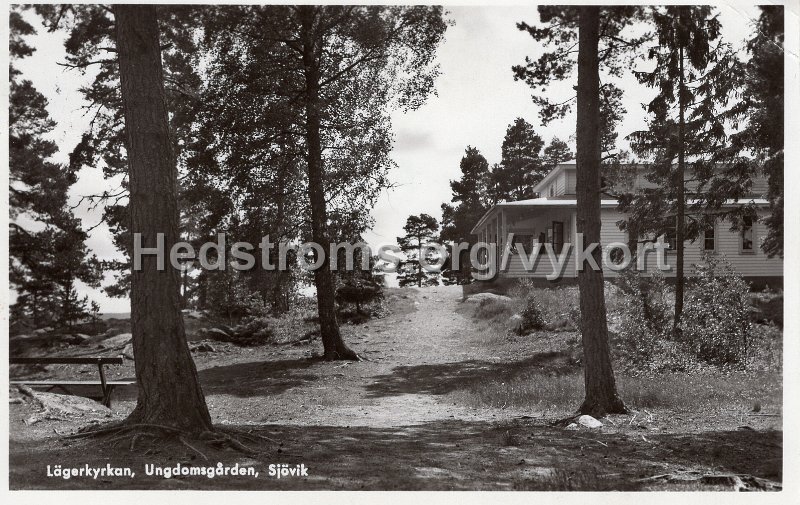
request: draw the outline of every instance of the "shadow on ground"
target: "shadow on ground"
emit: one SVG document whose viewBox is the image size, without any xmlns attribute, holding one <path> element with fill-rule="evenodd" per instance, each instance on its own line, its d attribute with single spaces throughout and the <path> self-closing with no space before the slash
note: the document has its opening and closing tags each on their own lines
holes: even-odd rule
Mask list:
<svg viewBox="0 0 800 505">
<path fill-rule="evenodd" d="M 196 453 L 181 445 L 154 444 L 131 451 L 126 447 L 114 447 L 102 440 L 62 440 L 55 437 L 33 443 L 12 441 L 10 449 L 10 485 L 12 489 L 358 489 L 385 490 L 629 490 L 650 489 L 659 482 L 641 480 L 655 475 L 697 469 L 703 472 L 746 474 L 779 482 L 781 478 L 781 432 L 731 431 L 654 435 L 645 440 L 638 435 L 587 432 L 570 432 L 526 419 L 502 424 L 488 422 L 440 421 L 413 426 L 392 428 L 274 425 L 239 427 L 272 439 L 251 445 L 259 452 L 253 456 L 222 450 L 207 452 L 209 462 L 202 461 Z M 169 479 L 145 475 L 144 464 L 206 466 L 218 463 L 248 465 L 259 471 L 259 477 L 184 477 Z M 137 477 L 97 480 L 76 478 L 67 480 L 46 477 L 46 465 L 55 461 L 65 467 L 88 465 L 129 466 Z M 308 477 L 275 479 L 267 474 L 270 463 L 303 464 L 309 468 Z"/>
<path fill-rule="evenodd" d="M 209 368 L 198 371 L 199 377 L 206 394 L 227 394 L 242 397 L 267 396 L 279 394 L 291 388 L 316 380 L 318 376 L 312 373 L 301 371 L 307 370 L 315 364 L 313 360 L 301 358 L 295 359 L 260 361 L 237 363 Z"/>
<path fill-rule="evenodd" d="M 370 398 L 406 394 L 421 394 L 442 395 L 457 390 L 467 389 L 472 386 L 487 381 L 508 381 L 521 374 L 534 372 L 559 374 L 572 373 L 579 368 L 568 352 L 545 352 L 519 361 L 501 362 L 481 360 L 469 360 L 456 362 L 395 367 L 390 374 L 375 376 L 373 382 L 365 386 Z"/>
</svg>

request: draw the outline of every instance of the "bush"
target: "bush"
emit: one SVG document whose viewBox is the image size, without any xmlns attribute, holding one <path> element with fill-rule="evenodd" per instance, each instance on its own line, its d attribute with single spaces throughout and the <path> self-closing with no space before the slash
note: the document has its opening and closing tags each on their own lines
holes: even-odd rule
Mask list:
<svg viewBox="0 0 800 505">
<path fill-rule="evenodd" d="M 578 292 L 577 287 L 555 287 L 537 288 L 531 278 L 520 278 L 509 291 L 510 296 L 516 299 L 521 308 L 520 313 L 532 303 L 534 303 L 541 317 L 542 326 L 534 329 L 544 329 L 552 331 L 576 331 L 580 326 L 580 312 L 578 306 Z M 535 302 L 528 299 L 535 293 Z"/>
<path fill-rule="evenodd" d="M 614 348 L 626 368 L 633 370 L 642 370 L 659 371 L 681 369 L 685 368 L 685 358 L 674 345 L 670 345 L 672 326 L 672 305 L 669 300 L 669 290 L 663 277 L 659 272 L 647 278 L 632 268 L 623 271 L 616 281 L 618 302 L 620 309 L 619 320 L 616 326 L 615 344 Z"/>
<path fill-rule="evenodd" d="M 351 304 L 355 305 L 356 313 L 362 315 L 361 304 L 368 304 L 383 299 L 383 287 L 378 283 L 370 280 L 362 279 L 346 279 L 338 288 L 336 292 L 336 300 L 340 305 Z"/>
<path fill-rule="evenodd" d="M 269 317 L 259 316 L 249 316 L 242 319 L 241 323 L 233 327 L 219 325 L 218 327 L 207 330 L 205 336 L 218 341 L 229 342 L 242 347 L 249 347 L 258 346 L 275 341 L 272 325 L 272 321 Z"/>
<path fill-rule="evenodd" d="M 540 305 L 535 297 L 531 294 L 529 294 L 526 299 L 525 305 L 521 313 L 521 319 L 519 324 L 515 330 L 520 335 L 528 334 L 530 331 L 541 330 L 545 328 L 545 322 Z"/>
<path fill-rule="evenodd" d="M 706 255 L 703 262 L 695 266 L 695 277 L 684 298 L 684 306 L 678 338 L 690 348 L 691 352 L 700 359 L 716 365 L 722 365 L 745 362 L 752 333 L 749 315 L 749 286 L 724 258 L 718 258 L 712 255 Z"/>
<path fill-rule="evenodd" d="M 244 318 L 250 316 L 255 317 L 264 316 L 269 313 L 269 308 L 258 292 L 252 289 L 248 284 L 248 280 L 244 273 L 230 268 L 223 271 L 206 271 L 202 273 L 207 276 L 206 280 L 207 297 L 205 305 L 199 308 L 207 306 L 210 312 L 217 317 L 226 318 L 227 324 L 232 325 Z"/>
</svg>

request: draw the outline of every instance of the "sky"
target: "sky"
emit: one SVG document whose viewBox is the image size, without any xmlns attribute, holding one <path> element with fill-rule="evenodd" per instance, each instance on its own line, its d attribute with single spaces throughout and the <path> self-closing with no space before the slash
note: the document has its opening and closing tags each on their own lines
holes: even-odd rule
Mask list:
<svg viewBox="0 0 800 505">
<path fill-rule="evenodd" d="M 574 151 L 575 116 L 569 115 L 561 121 L 542 126 L 531 98 L 532 90 L 524 82 L 514 82 L 511 66 L 524 63 L 526 55 L 535 58 L 543 51 L 528 34 L 517 29 L 515 24 L 523 20 L 533 25 L 539 20 L 535 6 L 498 6 L 464 7 L 448 6 L 448 16 L 455 24 L 448 29 L 436 56 L 442 72 L 436 83 L 436 94 L 417 110 L 392 115 L 395 139 L 392 157 L 398 166 L 388 175 L 394 187 L 383 192 L 372 211 L 375 227 L 365 235 L 366 241 L 375 248 L 383 244 L 395 244 L 408 215 L 424 213 L 441 218 L 441 204 L 451 200 L 449 181 L 460 178 L 459 162 L 467 146 L 477 147 L 491 164 L 499 162 L 501 145 L 508 125 L 519 116 L 530 122 L 548 144 L 554 136 L 567 141 Z M 60 148 L 56 161 L 65 162 L 90 121 L 81 107 L 84 103 L 78 89 L 89 82 L 89 77 L 59 66 L 65 60 L 64 33 L 47 33 L 31 18 L 40 33 L 27 39 L 37 50 L 34 55 L 19 62 L 18 68 L 48 100 L 48 112 L 58 125 L 50 136 Z M 654 93 L 638 84 L 632 74 L 614 81 L 625 93 L 623 103 L 628 112 L 619 126 L 621 148 L 625 147 L 623 136 L 645 127 L 642 106 Z M 738 48 L 751 33 L 752 22 L 758 15 L 758 8 L 751 6 L 724 5 L 719 7 L 724 39 Z M 83 196 L 100 193 L 114 184 L 103 179 L 101 167 L 84 168 L 69 195 L 74 206 Z M 87 245 L 101 259 L 120 258 L 106 226 L 102 224 L 92 231 Z M 99 303 L 103 312 L 128 312 L 129 300 L 106 297 L 101 291 L 81 286 L 80 291 Z M 90 209 L 84 203 L 75 210 L 86 229 L 100 222 L 101 209 Z M 568 98 L 573 83 L 563 82 L 550 87 L 547 94 L 552 98 Z"/>
</svg>

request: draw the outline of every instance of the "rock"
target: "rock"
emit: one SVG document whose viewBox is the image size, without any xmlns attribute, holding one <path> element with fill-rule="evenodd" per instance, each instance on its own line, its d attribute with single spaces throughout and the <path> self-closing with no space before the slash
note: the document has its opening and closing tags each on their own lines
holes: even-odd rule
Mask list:
<svg viewBox="0 0 800 505">
<path fill-rule="evenodd" d="M 604 425 L 602 423 L 593 417 L 588 415 L 582 415 L 577 418 L 577 423 L 584 427 L 593 429 L 600 428 Z"/>
<path fill-rule="evenodd" d="M 72 337 L 75 342 L 82 343 L 87 341 L 91 339 L 91 337 L 90 336 L 85 334 L 77 333 L 78 334 L 73 334 Z"/>
<path fill-rule="evenodd" d="M 122 356 L 128 359 L 133 360 L 134 360 L 134 355 L 133 351 L 132 342 L 127 344 L 124 348 L 122 352 Z"/>
<path fill-rule="evenodd" d="M 224 332 L 229 335 L 233 335 L 236 331 L 231 327 L 227 325 L 222 324 L 218 324 L 215 328 L 220 329 Z"/>
<path fill-rule="evenodd" d="M 40 335 L 54 331 L 52 327 L 45 327 L 43 328 L 42 328 L 35 330 L 34 331 L 35 334 Z"/>
<path fill-rule="evenodd" d="M 223 329 L 217 328 L 210 328 L 206 330 L 206 334 L 211 338 L 217 338 L 230 339 L 231 335 Z"/>
<path fill-rule="evenodd" d="M 103 340 L 100 344 L 101 347 L 107 349 L 114 348 L 123 347 L 131 341 L 132 337 L 132 333 L 123 333 Z"/>
<path fill-rule="evenodd" d="M 204 342 L 194 346 L 191 350 L 194 352 L 216 352 L 216 350 L 211 344 Z"/>
<path fill-rule="evenodd" d="M 470 296 L 463 301 L 466 303 L 479 303 L 484 300 L 488 300 L 505 301 L 503 302 L 511 301 L 510 297 L 503 295 L 499 295 L 491 293 L 478 293 Z"/>
<path fill-rule="evenodd" d="M 574 431 L 579 429 L 578 425 L 575 423 L 571 423 L 564 428 L 567 430 Z"/>
<path fill-rule="evenodd" d="M 42 392 L 35 392 L 34 397 L 46 411 L 64 414 L 81 415 L 92 413 L 96 414 L 111 415 L 111 410 L 100 403 L 84 397 Z"/>
</svg>

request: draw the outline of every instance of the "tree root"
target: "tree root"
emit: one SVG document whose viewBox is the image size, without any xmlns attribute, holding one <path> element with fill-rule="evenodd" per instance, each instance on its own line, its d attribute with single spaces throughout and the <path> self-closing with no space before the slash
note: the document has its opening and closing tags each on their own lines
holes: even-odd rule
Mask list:
<svg viewBox="0 0 800 505">
<path fill-rule="evenodd" d="M 609 414 L 628 414 L 631 412 L 624 403 L 618 396 L 615 395 L 611 398 L 609 398 L 604 401 L 600 401 L 593 399 L 585 399 L 583 403 L 578 410 L 577 415 L 586 414 L 598 419 L 604 417 Z"/>
<path fill-rule="evenodd" d="M 132 423 L 128 424 L 122 422 L 101 428 L 84 430 L 70 435 L 65 435 L 63 439 L 79 439 L 102 438 L 104 442 L 116 447 L 123 441 L 128 441 L 129 450 L 133 451 L 137 447 L 137 442 L 145 437 L 151 437 L 151 443 L 160 440 L 172 440 L 176 441 L 208 462 L 208 457 L 197 445 L 190 442 L 197 440 L 216 449 L 232 449 L 245 454 L 252 455 L 259 454 L 257 450 L 245 445 L 238 437 L 247 438 L 255 442 L 265 440 L 276 444 L 274 439 L 257 434 L 247 433 L 236 430 L 221 428 L 194 433 L 171 426 L 151 423 Z"/>
<path fill-rule="evenodd" d="M 348 348 L 341 350 L 335 350 L 327 352 L 323 355 L 323 359 L 326 361 L 349 360 L 350 361 L 362 361 L 363 359 L 355 352 Z"/>
<path fill-rule="evenodd" d="M 206 461 L 209 461 L 208 457 L 202 452 L 201 451 L 190 444 L 184 438 L 184 437 L 179 435 L 178 440 L 185 446 L 196 453 L 200 456 Z"/>
<path fill-rule="evenodd" d="M 83 431 L 70 435 L 65 436 L 64 438 L 71 439 L 94 437 L 101 436 L 118 432 L 127 431 L 138 429 L 160 429 L 164 431 L 175 433 L 182 433 L 183 431 L 177 428 L 159 424 L 139 423 L 126 424 L 122 422 L 119 422 L 107 427 L 98 429 L 91 429 Z"/>
</svg>

